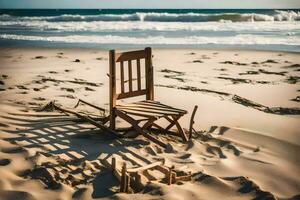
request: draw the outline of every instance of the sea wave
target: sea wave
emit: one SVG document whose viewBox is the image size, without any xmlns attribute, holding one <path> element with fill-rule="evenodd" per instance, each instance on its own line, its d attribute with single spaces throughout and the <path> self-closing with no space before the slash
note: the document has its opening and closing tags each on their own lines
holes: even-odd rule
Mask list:
<svg viewBox="0 0 300 200">
<path fill-rule="evenodd" d="M 80 22 L 103 21 L 136 21 L 167 22 L 211 22 L 215 21 L 236 22 L 245 22 L 268 21 L 300 21 L 300 12 L 276 10 L 274 13 L 270 14 L 246 13 L 221 13 L 215 14 L 193 13 L 194 12 L 186 13 L 171 13 L 163 12 L 165 13 L 151 12 L 138 12 L 131 14 L 110 14 L 88 15 L 72 15 L 66 14 L 58 16 L 44 16 L 24 17 L 11 16 L 6 14 L 0 15 L 0 21 L 4 21 L 19 20 L 19 21 L 34 20 L 54 22 L 75 22 L 82 21 Z"/>
<path fill-rule="evenodd" d="M 282 22 L 274 23 L 270 22 L 252 23 L 245 23 L 241 22 L 233 23 L 207 22 L 199 22 L 195 23 L 189 22 L 172 23 L 164 22 L 158 22 L 154 23 L 150 22 L 84 22 L 56 22 L 56 23 L 44 21 L 0 21 L 0 27 L 4 29 L 12 27 L 17 27 L 18 29 L 22 29 L 48 31 L 71 32 L 108 32 L 131 31 L 214 31 L 212 32 L 221 31 L 227 31 L 232 32 L 247 31 L 254 32 L 252 31 L 279 32 L 296 32 L 300 30 L 300 24 L 293 22 Z"/>
<path fill-rule="evenodd" d="M 108 35 L 102 36 L 96 35 L 88 36 L 80 35 L 58 36 L 37 36 L 27 35 L 5 34 L 0 35 L 0 39 L 15 40 L 38 41 L 54 42 L 71 43 L 82 43 L 105 44 L 154 44 L 161 45 L 159 44 L 178 45 L 196 45 L 207 44 L 240 45 L 252 45 L 256 44 L 265 45 L 300 45 L 300 38 L 291 36 L 283 37 L 272 37 L 257 35 L 244 34 L 240 34 L 235 36 L 223 37 L 213 37 L 193 36 L 176 38 L 176 37 L 155 36 L 141 37 L 134 37 L 122 36 Z"/>
</svg>

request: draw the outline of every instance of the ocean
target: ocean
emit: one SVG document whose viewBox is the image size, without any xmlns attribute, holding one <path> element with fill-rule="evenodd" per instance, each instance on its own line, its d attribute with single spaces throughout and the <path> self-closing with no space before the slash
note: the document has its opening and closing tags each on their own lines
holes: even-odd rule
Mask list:
<svg viewBox="0 0 300 200">
<path fill-rule="evenodd" d="M 0 9 L 0 46 L 17 46 L 52 47 L 75 47 L 109 49 L 115 48 L 124 49 L 138 48 L 149 46 L 156 48 L 202 48 L 209 49 L 213 48 L 254 49 L 289 51 L 300 52 L 300 9 L 267 10 L 262 9 L 169 9 Z"/>
</svg>

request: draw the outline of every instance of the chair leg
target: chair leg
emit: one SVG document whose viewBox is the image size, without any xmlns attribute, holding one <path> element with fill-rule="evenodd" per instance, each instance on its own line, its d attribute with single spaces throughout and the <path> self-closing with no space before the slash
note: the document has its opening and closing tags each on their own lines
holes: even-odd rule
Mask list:
<svg viewBox="0 0 300 200">
<path fill-rule="evenodd" d="M 178 121 L 180 117 L 176 117 L 178 118 L 172 116 L 172 117 L 177 128 L 179 133 L 181 136 L 184 142 L 186 142 L 188 139 L 181 126 Z"/>
<path fill-rule="evenodd" d="M 171 119 L 167 116 L 163 117 L 171 123 L 165 128 L 166 131 L 167 129 L 167 131 L 171 129 L 175 124 L 174 120 Z"/>
<path fill-rule="evenodd" d="M 109 119 L 110 121 L 110 129 L 115 130 L 116 129 L 115 118 L 116 120 L 116 115 L 115 110 L 111 110 L 109 118 L 111 119 Z"/>
<path fill-rule="evenodd" d="M 151 141 L 156 143 L 164 148 L 167 148 L 167 145 L 161 141 L 153 137 L 145 132 L 138 124 L 138 122 L 131 117 L 120 111 L 116 110 L 116 115 L 120 117 L 132 125 L 138 133 L 142 134 L 142 135 Z M 152 122 L 153 124 L 153 121 L 150 123 L 149 121 L 149 126 Z M 152 118 L 148 120 L 154 120 Z M 147 121 L 146 123 L 148 123 Z"/>
<path fill-rule="evenodd" d="M 142 129 L 152 128 L 151 127 L 156 119 L 157 118 L 151 118 L 142 126 Z"/>
</svg>

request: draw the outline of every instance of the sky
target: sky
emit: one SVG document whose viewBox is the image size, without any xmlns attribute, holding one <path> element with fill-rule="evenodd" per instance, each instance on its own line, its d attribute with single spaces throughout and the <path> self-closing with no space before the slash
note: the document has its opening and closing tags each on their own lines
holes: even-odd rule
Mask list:
<svg viewBox="0 0 300 200">
<path fill-rule="evenodd" d="M 0 0 L 0 8 L 222 8 L 286 8 L 300 8 L 300 0 Z"/>
</svg>

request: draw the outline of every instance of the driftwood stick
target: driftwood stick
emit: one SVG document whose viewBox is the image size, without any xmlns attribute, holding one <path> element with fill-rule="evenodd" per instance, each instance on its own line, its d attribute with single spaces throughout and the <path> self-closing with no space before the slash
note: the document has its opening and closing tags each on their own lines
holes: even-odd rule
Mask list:
<svg viewBox="0 0 300 200">
<path fill-rule="evenodd" d="M 77 106 L 81 103 L 83 103 L 90 106 L 103 112 L 104 113 L 105 113 L 105 109 L 98 106 L 92 104 L 81 99 L 79 99 L 77 103 L 74 107 L 74 108 L 79 107 Z"/>
<path fill-rule="evenodd" d="M 172 169 L 169 169 L 169 171 L 166 178 L 167 178 L 167 184 L 170 185 L 172 184 Z"/>
<path fill-rule="evenodd" d="M 127 172 L 126 162 L 124 162 L 122 167 L 122 171 L 121 174 L 122 172 L 121 179 L 120 192 L 126 192 L 126 184 L 127 180 L 126 182 L 127 177 L 126 170 Z"/>
<path fill-rule="evenodd" d="M 130 175 L 128 174 L 126 174 L 126 179 L 125 192 L 128 193 L 129 193 L 130 187 Z"/>
<path fill-rule="evenodd" d="M 93 125 L 99 128 L 104 131 L 106 131 L 115 135 L 116 136 L 120 137 L 121 135 L 118 133 L 110 129 L 104 125 L 100 122 L 98 122 L 91 118 L 87 116 L 82 115 L 77 112 L 73 111 L 68 109 L 62 108 L 54 104 L 56 103 L 52 102 L 52 106 L 53 108 L 62 112 L 69 113 L 67 114 L 72 114 L 78 117 L 87 121 Z"/>
<path fill-rule="evenodd" d="M 196 104 L 195 106 L 192 113 L 190 121 L 189 134 L 189 140 L 191 140 L 193 132 L 194 128 L 193 130 L 194 119 L 196 112 L 198 108 L 198 107 Z"/>
</svg>

